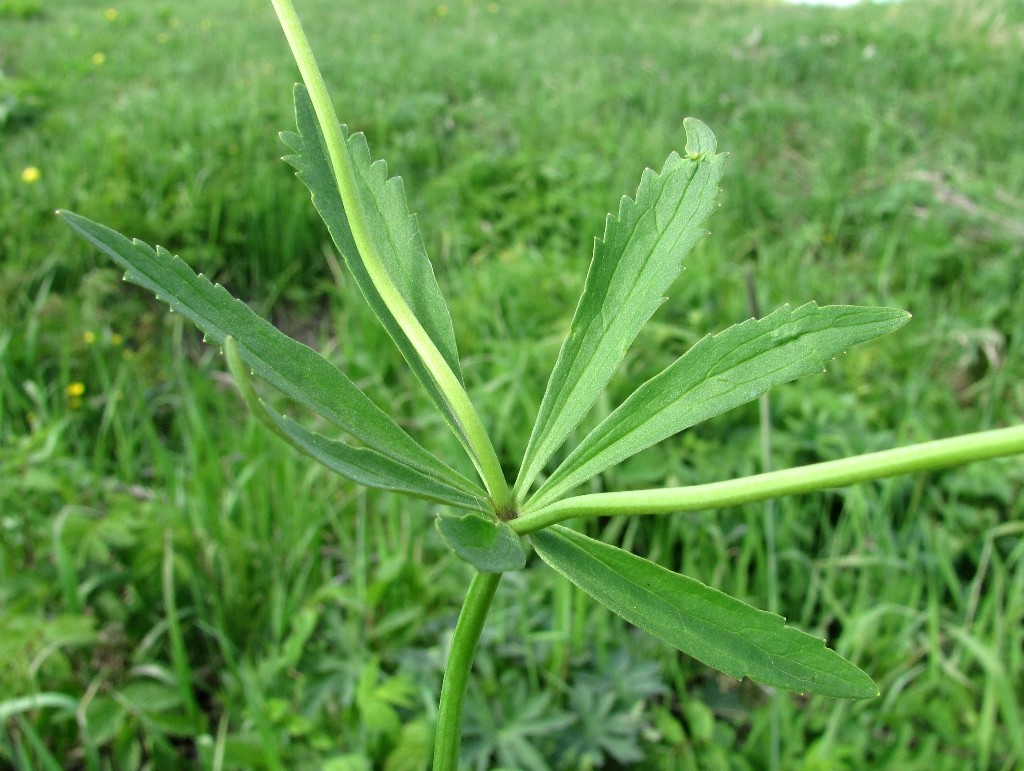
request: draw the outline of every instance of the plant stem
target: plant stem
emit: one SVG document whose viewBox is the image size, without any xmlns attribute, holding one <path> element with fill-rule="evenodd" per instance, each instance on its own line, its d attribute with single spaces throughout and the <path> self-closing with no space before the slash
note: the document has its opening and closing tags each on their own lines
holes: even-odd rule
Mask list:
<svg viewBox="0 0 1024 771">
<path fill-rule="evenodd" d="M 767 582 L 768 612 L 779 614 L 778 568 L 775 511 L 775 499 L 765 500 L 763 523 Z M 769 393 L 765 392 L 758 398 L 761 465 L 763 473 L 773 472 L 771 407 Z M 780 771 L 781 738 L 781 701 L 783 697 L 780 691 L 774 690 L 770 697 L 769 727 L 770 733 L 768 764 L 769 771 Z M 753 317 L 760 319 L 761 313 L 754 271 L 749 267 L 746 274 L 746 282 L 749 308 Z"/>
<path fill-rule="evenodd" d="M 502 574 L 498 573 L 477 573 L 471 582 L 456 625 L 445 670 L 439 704 L 433 763 L 433 771 L 457 771 L 461 738 L 461 718 L 468 681 L 478 641 L 495 591 Z"/>
<path fill-rule="evenodd" d="M 461 439 L 487 489 L 495 509 L 500 512 L 511 510 L 511 493 L 490 440 L 465 390 L 407 303 L 386 269 L 384 261 L 371 235 L 361 205 L 357 180 L 337 116 L 328 94 L 326 86 L 291 0 L 271 0 L 310 96 L 321 129 L 352 235 L 367 272 L 384 302 L 424 363 L 444 397 Z"/>
<path fill-rule="evenodd" d="M 584 495 L 559 501 L 532 511 L 527 507 L 522 516 L 509 522 L 515 533 L 523 535 L 573 517 L 658 514 L 698 511 L 765 500 L 786 495 L 811 492 L 913 472 L 922 471 L 1014 454 L 1024 453 L 1024 425 L 970 434 L 832 461 L 767 473 L 721 482 L 684 487 Z"/>
</svg>

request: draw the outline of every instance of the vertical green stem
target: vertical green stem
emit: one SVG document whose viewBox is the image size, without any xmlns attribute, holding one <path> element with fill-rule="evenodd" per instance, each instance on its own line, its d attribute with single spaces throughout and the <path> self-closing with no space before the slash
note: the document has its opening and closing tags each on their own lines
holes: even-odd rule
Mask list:
<svg viewBox="0 0 1024 771">
<path fill-rule="evenodd" d="M 192 685 L 194 677 L 189 663 L 187 650 L 178 614 L 174 581 L 174 553 L 171 530 L 166 530 L 164 536 L 162 571 L 164 609 L 167 619 L 167 626 L 172 664 L 176 682 L 191 726 L 201 726 L 200 711 L 193 692 Z"/>
<path fill-rule="evenodd" d="M 497 586 L 502 574 L 498 573 L 477 573 L 471 583 L 456 625 L 445 670 L 439 705 L 433 764 L 434 771 L 457 771 L 461 738 L 461 719 L 468 680 L 481 631 Z"/>
<path fill-rule="evenodd" d="M 764 503 L 764 523 L 768 600 L 768 610 L 773 613 L 779 613 L 780 602 L 778 580 L 778 565 L 776 531 L 776 499 L 767 499 Z M 770 771 L 778 771 L 781 767 L 781 713 L 783 694 L 777 690 L 771 695 L 770 712 L 770 734 L 769 767 Z M 773 470 L 772 455 L 770 402 L 768 394 L 763 394 L 759 400 L 762 472 L 769 473 Z"/>
<path fill-rule="evenodd" d="M 765 542 L 768 603 L 768 612 L 779 613 L 778 571 L 776 533 L 775 499 L 767 499 L 764 506 L 764 538 Z M 772 428 L 770 398 L 768 393 L 764 393 L 758 399 L 759 413 L 761 468 L 762 473 L 769 473 L 773 471 L 772 452 Z M 781 739 L 781 704 L 782 694 L 777 690 L 771 695 L 770 712 L 770 743 L 768 765 L 769 771 L 778 771 L 780 767 Z M 753 270 L 748 270 L 746 278 L 749 305 L 752 315 L 756 318 L 761 318 L 760 306 Z"/>
<path fill-rule="evenodd" d="M 465 390 L 407 303 L 389 275 L 377 245 L 370 233 L 362 210 L 355 171 L 321 72 L 317 65 L 307 38 L 290 0 L 271 0 L 308 91 L 323 135 L 335 178 L 353 237 L 368 274 L 394 318 L 415 348 L 445 399 L 451 414 L 458 425 L 460 437 L 489 493 L 496 511 L 508 511 L 511 507 L 512 496 L 492 444 Z"/>
</svg>

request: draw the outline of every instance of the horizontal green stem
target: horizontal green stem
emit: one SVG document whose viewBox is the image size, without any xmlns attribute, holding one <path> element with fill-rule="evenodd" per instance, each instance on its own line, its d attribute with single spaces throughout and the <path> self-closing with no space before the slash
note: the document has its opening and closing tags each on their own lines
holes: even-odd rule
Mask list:
<svg viewBox="0 0 1024 771">
<path fill-rule="evenodd" d="M 471 583 L 456 625 L 445 670 L 439 704 L 433 763 L 433 771 L 458 771 L 461 737 L 461 719 L 466 690 L 478 641 L 494 594 L 502 573 L 477 573 Z"/>
<path fill-rule="evenodd" d="M 908 473 L 956 465 L 1003 456 L 1024 453 L 1024 425 L 970 434 L 842 459 L 715 483 L 673 488 L 583 495 L 562 500 L 531 511 L 527 508 L 519 518 L 508 522 L 515 532 L 522 535 L 575 517 L 658 514 L 698 511 L 760 501 L 787 495 L 811 492 Z"/>
<path fill-rule="evenodd" d="M 369 231 L 361 206 L 356 177 L 338 119 L 328 94 L 326 86 L 291 0 L 271 0 L 310 96 L 321 129 L 352 234 L 366 270 L 385 303 L 423 361 L 447 402 L 460 430 L 461 436 L 497 510 L 507 510 L 511 504 L 511 493 L 490 440 L 465 390 L 398 290 L 384 266 L 384 261 Z"/>
</svg>

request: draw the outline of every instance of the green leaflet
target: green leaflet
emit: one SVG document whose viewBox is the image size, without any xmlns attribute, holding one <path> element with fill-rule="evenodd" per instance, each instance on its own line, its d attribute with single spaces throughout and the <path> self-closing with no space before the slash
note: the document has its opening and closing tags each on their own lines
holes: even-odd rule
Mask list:
<svg viewBox="0 0 1024 771">
<path fill-rule="evenodd" d="M 347 148 L 358 183 L 364 216 L 380 253 L 385 259 L 384 267 L 392 281 L 460 383 L 462 376 L 451 319 L 427 256 L 415 217 L 409 213 L 401 177 L 387 178 L 387 164 L 381 160 L 372 163 L 364 134 L 358 133 L 347 138 Z M 456 432 L 460 432 L 447 400 L 409 338 L 398 322 L 369 275 L 354 241 L 318 122 L 306 87 L 297 83 L 294 92 L 297 133 L 283 132 L 280 137 L 296 154 L 285 158 L 297 171 L 297 175 L 310 191 L 314 203 L 366 300 L 398 347 L 419 381 Z"/>
<path fill-rule="evenodd" d="M 498 573 L 522 569 L 526 563 L 526 553 L 520 539 L 506 523 L 475 514 L 467 514 L 460 516 L 441 515 L 435 520 L 436 527 L 446 542 L 459 557 L 473 565 L 479 572 Z"/>
<path fill-rule="evenodd" d="M 714 668 L 737 679 L 747 676 L 758 682 L 788 690 L 849 699 L 873 698 L 879 694 L 876 686 L 866 674 L 823 644 L 822 640 L 786 625 L 783 617 L 757 609 L 686 576 L 679 575 L 635 555 L 557 525 L 531 534 L 532 543 L 541 558 L 575 585 L 632 624 Z"/>
<path fill-rule="evenodd" d="M 81 707 L 81 701 L 77 698 L 58 692 L 43 692 L 31 695 L 7 699 L 0 701 L 0 721 L 5 722 L 13 717 L 26 712 L 35 711 L 47 708 L 59 709 L 73 716 Z"/>
<path fill-rule="evenodd" d="M 635 200 L 623 196 L 617 217 L 608 216 L 604 238 L 597 241 L 582 297 L 548 383 L 515 488 L 518 498 L 522 500 L 536 476 L 595 402 L 641 328 L 664 300 L 664 293 L 680 272 L 682 260 L 705 233 L 702 225 L 715 207 L 725 156 L 716 153 L 714 134 L 701 122 L 689 118 L 684 123 L 687 135 L 686 157 L 670 154 L 660 174 L 647 169 L 642 176 Z"/>
<path fill-rule="evenodd" d="M 584 439 L 537 491 L 529 503 L 532 510 L 551 502 L 607 468 L 684 429 L 754 399 L 776 385 L 822 370 L 826 362 L 855 344 L 895 331 L 909 320 L 910 315 L 900 309 L 847 306 L 818 306 L 812 302 L 793 310 L 787 305 L 759 320 L 751 319 L 733 326 L 716 335 L 707 335 L 674 363 L 639 388 Z"/>
<path fill-rule="evenodd" d="M 252 385 L 247 367 L 241 360 L 236 341 L 230 336 L 224 340 L 224 351 L 228 366 L 246 403 L 255 416 L 273 432 L 300 451 L 335 472 L 364 486 L 401 492 L 466 509 L 488 511 L 485 499 L 478 495 L 473 495 L 439 481 L 371 449 L 352 447 L 341 441 L 333 440 L 311 431 L 270 409 L 256 393 Z"/>
<path fill-rule="evenodd" d="M 285 335 L 220 286 L 195 273 L 185 262 L 159 247 L 155 250 L 139 240 L 131 241 L 115 231 L 73 213 L 62 211 L 58 214 L 78 233 L 106 253 L 125 270 L 127 279 L 149 290 L 198 326 L 207 339 L 222 345 L 227 336 L 235 337 L 241 357 L 257 375 L 300 404 L 312 410 L 380 453 L 471 495 L 480 495 L 481 489 L 441 462 L 407 434 L 363 393 L 339 370 L 313 350 Z"/>
</svg>

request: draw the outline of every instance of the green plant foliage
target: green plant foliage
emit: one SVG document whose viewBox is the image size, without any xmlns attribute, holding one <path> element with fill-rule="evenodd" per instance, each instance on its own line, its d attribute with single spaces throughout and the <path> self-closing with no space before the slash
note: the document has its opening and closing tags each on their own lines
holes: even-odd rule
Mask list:
<svg viewBox="0 0 1024 771">
<path fill-rule="evenodd" d="M 842 306 L 819 307 L 813 302 L 792 310 L 788 305 L 761 319 L 751 319 L 715 335 L 706 336 L 659 375 L 646 382 L 582 441 L 537 491 L 530 504 L 535 508 L 557 499 L 605 469 L 686 428 L 752 400 L 774 386 L 823 369 L 825 363 L 849 347 L 896 330 L 910 319 L 907 313 L 897 309 Z"/>
<path fill-rule="evenodd" d="M 469 514 L 459 517 L 441 515 L 436 520 L 437 529 L 448 544 L 459 556 L 482 572 L 497 573 L 522 569 L 526 564 L 526 554 L 519 537 L 506 523 L 473 514 Z"/>
<path fill-rule="evenodd" d="M 341 441 L 330 439 L 318 433 L 307 430 L 297 423 L 271 409 L 257 395 L 251 383 L 247 367 L 243 362 L 233 338 L 229 336 L 224 339 L 225 358 L 247 404 L 264 425 L 295 448 L 335 472 L 362 485 L 373 488 L 396 491 L 464 508 L 487 511 L 486 504 L 483 498 L 465 493 L 397 461 L 387 455 L 365 448 L 355 448 Z"/>
<path fill-rule="evenodd" d="M 375 405 L 339 370 L 314 351 L 284 335 L 221 287 L 196 274 L 182 261 L 161 248 L 155 250 L 139 241 L 131 241 L 112 230 L 69 212 L 60 212 L 62 216 L 74 230 L 104 251 L 126 270 L 126 278 L 150 290 L 199 327 L 209 340 L 221 345 L 229 335 L 236 340 L 240 358 L 258 375 L 300 404 L 312 410 L 360 440 L 379 453 L 432 477 L 449 487 L 466 492 L 479 491 L 477 487 L 440 462 L 404 432 L 394 421 Z"/>
<path fill-rule="evenodd" d="M 47 107 L 47 95 L 45 87 L 35 82 L 10 78 L 0 68 L 0 134 L 7 133 L 29 126 L 37 120 Z M 0 18 L 3 18 L 4 13 L 0 5 Z"/>
<path fill-rule="evenodd" d="M 535 548 L 543 560 L 574 584 L 631 623 L 736 679 L 748 676 L 760 682 L 794 691 L 811 692 L 838 698 L 861 699 L 878 696 L 878 689 L 868 676 L 824 645 L 822 640 L 785 625 L 783 617 L 761 611 L 686 576 L 679 575 L 635 555 L 557 525 L 532 535 Z"/>
<path fill-rule="evenodd" d="M 73 229 L 222 347 L 246 404 L 265 427 L 323 466 L 363 485 L 471 511 L 438 516 L 435 528 L 458 557 L 476 567 L 448 651 L 434 737 L 434 769 L 457 770 L 464 699 L 472 705 L 462 763 L 472 768 L 550 768 L 552 759 L 575 768 L 639 762 L 652 724 L 675 746 L 705 749 L 733 730 L 697 701 L 649 715 L 644 703 L 662 691 L 642 670 L 603 680 L 631 680 L 633 689 L 567 677 L 575 662 L 561 651 L 525 677 L 512 667 L 481 666 L 477 683 L 471 682 L 474 656 L 501 574 L 526 567 L 521 535 L 528 534 L 543 562 L 626 621 L 730 676 L 839 699 L 869 699 L 879 692 L 869 676 L 814 637 L 725 593 L 628 552 L 552 523 L 573 516 L 628 515 L 703 510 L 1024 451 L 1024 428 L 990 431 L 719 483 L 570 496 L 574 488 L 601 473 L 613 481 L 619 464 L 681 430 L 749 401 L 781 383 L 818 370 L 847 347 L 894 331 L 910 317 L 900 309 L 802 304 L 703 338 L 602 420 L 546 479 L 548 465 L 598 401 L 636 337 L 663 301 L 716 205 L 724 163 L 712 131 L 696 119 L 685 120 L 685 151 L 642 175 L 635 197 L 623 199 L 596 244 L 583 292 L 552 371 L 522 458 L 500 459 L 463 379 L 452 321 L 400 180 L 371 156 L 363 134 L 347 135 L 335 116 L 321 75 L 290 0 L 272 0 L 305 84 L 294 89 L 296 133 L 283 134 L 295 166 L 359 290 L 441 415 L 409 426 L 425 431 L 444 421 L 472 459 L 481 483 L 465 478 L 415 439 L 327 359 L 289 337 L 176 257 L 66 211 L 59 214 Z M 201 488 L 187 540 L 157 522 L 132 538 L 147 549 L 136 568 L 150 577 L 148 602 L 163 608 L 158 635 L 165 661 L 121 677 L 92 702 L 93 739 L 85 738 L 87 764 L 100 768 L 97 741 L 120 745 L 112 756 L 127 766 L 140 764 L 144 745 L 131 739 L 137 726 L 146 726 L 146 757 L 159 764 L 175 756 L 175 738 L 203 734 L 202 758 L 283 768 L 317 756 L 332 768 L 412 768 L 429 738 L 429 724 L 405 718 L 434 693 L 439 666 L 336 654 L 353 648 L 363 651 L 422 626 L 434 582 L 461 579 L 459 571 L 420 571 L 410 587 L 401 584 L 424 535 L 423 518 L 410 518 L 399 503 L 389 517 L 367 517 L 367 500 L 355 492 L 356 527 L 333 513 L 312 524 L 299 503 L 269 496 L 275 516 L 261 519 L 244 493 L 249 480 L 273 470 L 271 461 L 252 461 L 224 493 L 183 482 L 170 509 Z M 197 645 L 215 649 L 245 707 L 243 729 L 213 736 L 197 695 L 203 676 L 189 660 Z M 83 589 L 78 579 L 93 567 L 73 548 L 78 519 L 64 513 L 53 526 L 55 574 L 63 602 L 81 621 L 94 587 L 120 580 L 116 571 Z M 275 652 L 257 664 L 238 653 L 230 622 L 264 605 Z M 260 398 L 249 378 L 253 374 L 349 436 L 342 442 L 282 416 Z M 76 700 L 51 687 L 38 703 L 16 698 L 0 703 L 0 715 L 27 725 L 27 710 L 44 707 L 79 716 Z M 965 630 L 938 619 L 992 681 L 1002 680 L 1003 664 Z M 563 583 L 552 638 L 582 648 L 572 589 Z M 1007 724 L 1020 721 L 1006 682 L 991 686 L 992 700 L 983 710 L 988 737 L 997 712 Z M 2 750 L 26 764 L 55 762 L 29 725 L 25 740 Z M 693 534 L 664 517 L 645 543 L 670 550 Z M 195 451 L 195 467 L 210 475 L 238 448 L 223 443 Z M 705 522 L 709 541 L 733 563 L 735 532 Z M 266 576 L 278 542 L 285 543 L 287 580 L 267 588 Z M 755 538 L 744 539 L 734 594 L 750 596 L 745 573 Z M 50 426 L 46 401 L 35 386 L 22 389 L 40 414 L 24 420 Z M 372 371 L 377 352 L 362 350 L 345 335 L 342 349 Z M 296 499 L 318 497 L 322 476 L 288 486 Z M 188 621 L 192 607 L 208 607 L 218 631 Z M 985 560 L 1001 572 L 1013 556 L 989 545 Z M 90 620 L 61 646 L 99 639 Z M 618 520 L 604 536 L 626 544 L 637 537 Z M 342 572 L 322 559 L 322 552 L 355 555 Z M 99 424 L 130 436 L 109 406 Z M 822 608 L 809 599 L 800 624 L 813 625 Z M 238 558 L 256 542 L 267 550 L 249 564 Z M 982 765 L 999 750 L 987 739 L 978 743 Z M 24 167 L 23 185 L 44 178 L 37 167 Z M 305 593 L 317 574 L 327 581 L 311 600 Z M 80 400 L 85 386 L 74 381 L 64 394 Z M 518 422 L 516 395 L 501 416 Z M 316 682 L 291 681 L 304 664 Z M 203 555 L 194 565 L 178 559 L 185 549 Z M 53 655 L 52 664 L 71 672 L 70 657 Z M 1019 755 L 1021 732 L 1013 730 L 1007 741 Z M 198 410 L 185 403 L 185 417 L 202 424 Z M 369 532 L 378 545 L 371 559 L 365 543 Z M 359 624 L 337 624 L 343 614 L 357 615 Z M 980 601 L 964 599 L 972 619 Z M 33 302 L 45 306 L 45 285 Z M 0 353 L 13 338 L 0 334 Z M 505 474 L 519 474 L 511 490 Z"/>
<path fill-rule="evenodd" d="M 461 380 L 461 371 L 451 319 L 425 251 L 416 220 L 408 211 L 402 180 L 388 177 L 385 161 L 372 162 L 365 135 L 358 133 L 347 138 L 347 150 L 358 180 L 362 211 L 359 219 L 367 221 L 372 239 L 385 259 L 383 263 L 391 281 L 423 327 L 453 373 Z M 455 417 L 449 413 L 446 399 L 430 374 L 415 346 L 374 283 L 356 246 L 320 130 L 307 89 L 299 83 L 294 90 L 295 114 L 298 133 L 284 132 L 280 137 L 296 154 L 284 157 L 297 171 L 297 175 L 310 190 L 315 205 L 366 300 L 397 345 L 416 376 L 438 407 L 454 423 Z"/>
<path fill-rule="evenodd" d="M 702 224 L 715 208 L 726 156 L 716 153 L 715 135 L 701 122 L 690 118 L 684 122 L 687 137 L 685 157 L 670 155 L 659 174 L 646 169 L 634 199 L 623 197 L 617 216 L 608 215 L 604 237 L 597 241 L 583 294 L 551 375 L 522 464 L 515 488 L 522 497 L 536 477 L 597 399 L 640 330 L 664 299 L 664 294 L 682 269 L 682 260 L 705 231 Z"/>
<path fill-rule="evenodd" d="M 24 20 L 41 18 L 44 14 L 43 3 L 39 0 L 0 0 L 0 18 L 11 18 Z"/>
<path fill-rule="evenodd" d="M 467 733 L 464 761 L 467 767 L 476 771 L 486 771 L 497 768 L 547 771 L 552 767 L 536 747 L 542 743 L 572 730 L 575 722 L 574 716 L 562 709 L 552 708 L 553 694 L 549 692 L 532 694 L 527 691 L 524 682 L 507 673 L 501 679 L 501 688 L 496 695 L 497 709 L 491 710 L 479 693 L 474 691 L 468 703 L 475 718 Z"/>
</svg>

